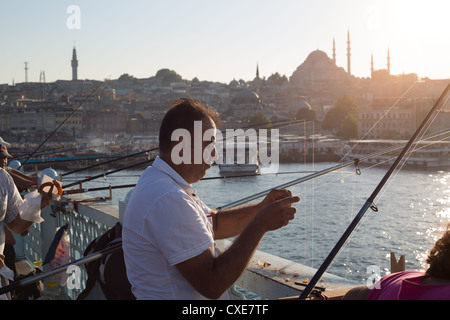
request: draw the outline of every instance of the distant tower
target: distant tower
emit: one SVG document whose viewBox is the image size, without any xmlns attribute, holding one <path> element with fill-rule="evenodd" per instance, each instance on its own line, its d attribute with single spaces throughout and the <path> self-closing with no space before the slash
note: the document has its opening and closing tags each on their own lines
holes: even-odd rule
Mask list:
<svg viewBox="0 0 450 320">
<path fill-rule="evenodd" d="M 72 81 L 74 81 L 78 80 L 77 71 L 78 66 L 78 62 L 76 53 L 76 49 L 74 46 L 73 50 L 73 54 L 71 63 L 72 69 Z"/>
<path fill-rule="evenodd" d="M 347 50 L 347 71 L 350 76 L 351 74 L 351 60 L 350 56 L 351 58 L 350 47 L 350 35 L 348 30 Z"/>
<path fill-rule="evenodd" d="M 259 65 L 257 62 L 256 72 L 256 76 L 254 80 L 253 84 L 255 88 L 256 93 L 259 94 L 261 85 L 261 81 L 262 82 L 259 76 Z"/>
<path fill-rule="evenodd" d="M 28 83 L 28 70 L 29 70 L 28 66 L 28 62 L 24 62 L 25 66 L 24 71 L 25 69 L 25 83 Z"/>
<path fill-rule="evenodd" d="M 390 54 L 389 49 L 388 47 L 387 56 L 387 70 L 389 76 L 390 74 Z"/>
<path fill-rule="evenodd" d="M 373 79 L 374 69 L 374 63 L 373 58 L 373 54 L 372 52 L 371 59 L 371 76 Z"/>
<path fill-rule="evenodd" d="M 45 83 L 46 82 L 45 77 L 45 71 L 41 71 L 40 74 L 40 78 L 39 82 L 41 83 Z"/>
<path fill-rule="evenodd" d="M 333 61 L 335 65 L 336 63 L 336 52 L 335 43 L 335 39 L 333 36 L 333 52 L 332 57 L 333 55 Z"/>
</svg>

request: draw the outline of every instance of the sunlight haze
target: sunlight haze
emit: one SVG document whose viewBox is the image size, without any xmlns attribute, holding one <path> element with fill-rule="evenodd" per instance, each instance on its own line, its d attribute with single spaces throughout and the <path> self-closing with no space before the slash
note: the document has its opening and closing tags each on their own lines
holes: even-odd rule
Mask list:
<svg viewBox="0 0 450 320">
<path fill-rule="evenodd" d="M 257 64 L 261 77 L 267 77 L 276 72 L 289 77 L 311 52 L 318 49 L 324 51 L 331 59 L 334 39 L 336 47 L 336 65 L 347 69 L 347 35 L 350 34 L 352 74 L 357 77 L 370 77 L 371 55 L 376 69 L 386 68 L 388 49 L 392 74 L 415 73 L 420 77 L 435 79 L 450 78 L 450 43 L 449 0 L 416 1 L 322 0 L 315 1 L 289 0 L 203 1 L 199 0 L 179 1 L 118 0 L 66 1 L 3 1 L 0 5 L 0 25 L 2 44 L 0 64 L 0 83 L 25 82 L 24 62 L 28 62 L 28 82 L 39 82 L 40 71 L 45 71 L 46 81 L 70 80 L 72 49 L 76 46 L 79 64 L 79 78 L 101 80 L 108 78 L 115 79 L 126 73 L 138 78 L 148 78 L 164 67 L 173 70 L 186 79 L 196 78 L 227 83 L 235 79 L 250 80 L 254 78 Z M 67 23 L 72 14 L 66 10 L 73 5 L 80 9 L 78 28 L 69 29 Z"/>
</svg>

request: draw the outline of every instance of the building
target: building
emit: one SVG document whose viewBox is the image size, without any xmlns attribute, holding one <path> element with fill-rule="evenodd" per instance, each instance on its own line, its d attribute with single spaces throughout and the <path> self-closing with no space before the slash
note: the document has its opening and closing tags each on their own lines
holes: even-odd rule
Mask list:
<svg viewBox="0 0 450 320">
<path fill-rule="evenodd" d="M 230 108 L 234 117 L 243 121 L 247 121 L 249 117 L 255 114 L 263 111 L 263 107 L 260 98 L 256 92 L 247 88 L 240 88 L 232 93 L 230 104 Z"/>
<path fill-rule="evenodd" d="M 416 99 L 399 100 L 398 98 L 377 98 L 366 108 L 360 109 L 358 115 L 358 134 L 359 138 L 372 139 L 399 139 L 410 136 L 416 129 L 418 104 L 421 102 Z"/>
</svg>

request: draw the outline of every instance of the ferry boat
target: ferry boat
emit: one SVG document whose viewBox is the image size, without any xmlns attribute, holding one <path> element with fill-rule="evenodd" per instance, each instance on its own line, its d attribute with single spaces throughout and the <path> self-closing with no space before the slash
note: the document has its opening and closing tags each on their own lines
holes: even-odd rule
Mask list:
<svg viewBox="0 0 450 320">
<path fill-rule="evenodd" d="M 336 152 L 343 145 L 343 141 L 332 136 L 312 135 L 306 138 L 301 136 L 291 135 L 285 135 L 280 137 L 279 143 L 280 163 L 305 162 L 332 162 L 339 161 Z"/>
<path fill-rule="evenodd" d="M 221 175 L 238 174 L 236 175 L 245 174 L 259 174 L 260 165 L 258 151 L 258 147 L 257 143 L 235 143 L 230 147 L 226 144 L 221 145 L 218 150 L 222 150 L 222 154 L 219 154 L 219 167 Z"/>
<path fill-rule="evenodd" d="M 405 159 L 405 165 L 408 167 L 428 169 L 445 169 L 450 167 L 450 141 L 440 140 L 423 140 L 417 142 L 413 145 L 409 154 Z M 335 153 L 344 161 L 357 159 L 363 156 L 393 147 L 404 145 L 407 141 L 399 140 L 351 140 L 342 148 Z M 393 148 L 393 150 L 365 160 L 364 163 L 369 165 L 380 164 L 392 165 L 400 150 Z"/>
</svg>

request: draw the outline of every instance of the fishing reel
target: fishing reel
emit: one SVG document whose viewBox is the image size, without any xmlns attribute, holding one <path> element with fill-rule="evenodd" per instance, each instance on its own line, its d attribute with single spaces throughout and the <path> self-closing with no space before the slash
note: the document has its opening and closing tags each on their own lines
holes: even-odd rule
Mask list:
<svg viewBox="0 0 450 320">
<path fill-rule="evenodd" d="M 51 206 L 52 213 L 50 214 L 54 217 L 56 217 L 56 213 L 65 214 L 71 214 L 73 213 L 75 209 L 74 204 L 75 203 L 71 202 L 59 201 L 61 202 L 56 202 L 53 204 Z"/>
</svg>

